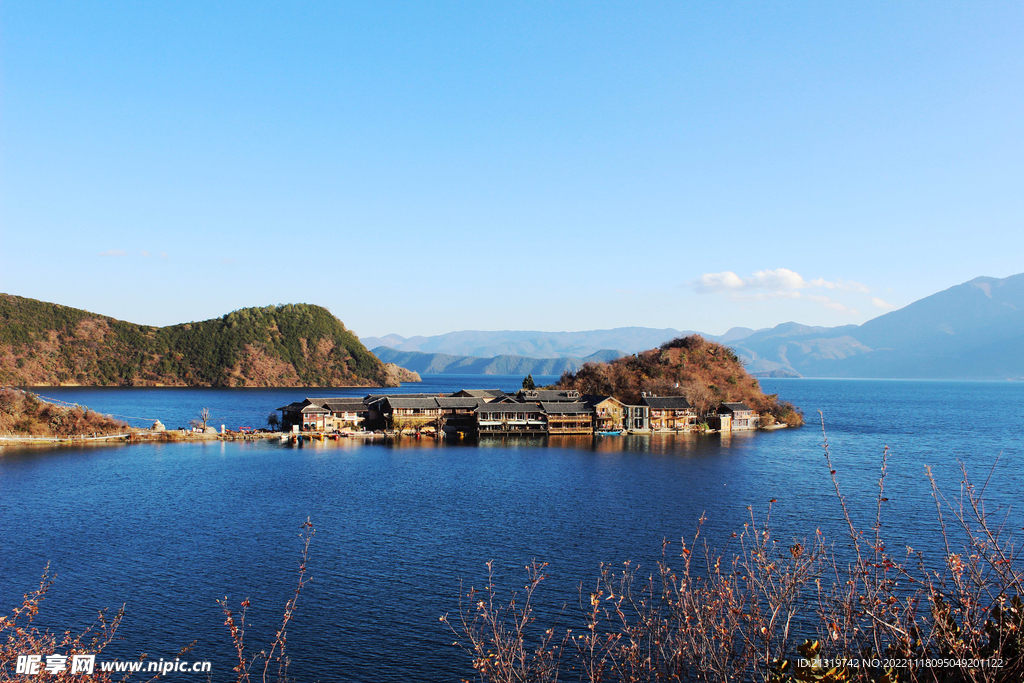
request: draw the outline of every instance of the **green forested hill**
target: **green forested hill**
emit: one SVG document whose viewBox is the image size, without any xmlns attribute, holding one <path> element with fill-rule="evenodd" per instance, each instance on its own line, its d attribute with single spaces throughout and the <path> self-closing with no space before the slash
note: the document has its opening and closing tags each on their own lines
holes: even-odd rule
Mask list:
<svg viewBox="0 0 1024 683">
<path fill-rule="evenodd" d="M 66 384 L 89 385 L 240 386 L 381 386 L 395 383 L 397 377 L 325 308 L 304 303 L 237 310 L 220 318 L 159 328 L 130 323 L 78 309 L 11 295 L 0 295 L 0 384 L 40 386 Z"/>
</svg>

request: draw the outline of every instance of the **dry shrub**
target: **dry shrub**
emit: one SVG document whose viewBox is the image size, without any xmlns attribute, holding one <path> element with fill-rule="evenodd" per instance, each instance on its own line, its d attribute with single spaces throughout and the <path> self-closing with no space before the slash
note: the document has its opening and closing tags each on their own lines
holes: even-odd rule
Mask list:
<svg viewBox="0 0 1024 683">
<path fill-rule="evenodd" d="M 276 630 L 274 639 L 265 647 L 258 652 L 248 652 L 245 643 L 245 633 L 248 623 L 246 618 L 251 605 L 248 597 L 240 603 L 241 611 L 237 616 L 228 606 L 227 597 L 218 601 L 225 616 L 225 624 L 229 629 L 237 660 L 234 670 L 237 683 L 244 683 L 276 681 L 284 682 L 288 680 L 287 673 L 290 662 L 286 652 L 287 638 L 287 628 L 294 615 L 300 593 L 304 587 L 311 579 L 307 577 L 307 565 L 310 545 L 316 530 L 308 517 L 300 534 L 302 542 L 302 552 L 296 588 L 292 596 L 286 603 L 280 627 Z"/>
<path fill-rule="evenodd" d="M 488 578 L 483 590 L 470 589 L 463 597 L 461 590 L 458 629 L 467 639 L 466 651 L 472 656 L 472 664 L 483 680 L 500 682 L 523 681 L 557 681 L 562 649 L 568 641 L 568 635 L 555 642 L 555 628 L 549 628 L 538 634 L 533 633 L 535 620 L 533 597 L 540 584 L 546 577 L 544 564 L 533 563 L 526 567 L 528 582 L 522 594 L 514 593 L 507 602 L 500 600 L 493 570 L 493 562 L 487 562 Z M 440 620 L 455 630 L 445 614 Z"/>
<path fill-rule="evenodd" d="M 57 634 L 39 629 L 34 623 L 41 604 L 55 581 L 47 565 L 37 588 L 24 596 L 22 604 L 13 610 L 10 616 L 0 616 L 0 683 L 29 680 L 24 674 L 16 674 L 17 657 L 21 655 L 42 655 L 44 664 L 47 656 L 58 652 L 68 656 L 68 666 L 64 671 L 50 674 L 44 671 L 31 679 L 61 682 L 105 682 L 114 680 L 112 672 L 100 672 L 98 666 L 92 675 L 78 673 L 72 674 L 70 670 L 71 657 L 76 654 L 101 654 L 113 640 L 124 616 L 123 607 L 110 617 L 105 610 L 98 613 L 97 623 L 79 634 L 73 634 L 69 631 Z"/>
<path fill-rule="evenodd" d="M 128 425 L 109 416 L 91 411 L 81 406 L 63 406 L 45 401 L 33 393 L 13 388 L 1 388 L 0 393 L 0 434 L 64 437 L 94 434 L 106 435 L 124 433 L 131 429 Z"/>
<path fill-rule="evenodd" d="M 71 683 L 106 683 L 116 680 L 130 680 L 131 674 L 102 671 L 97 660 L 93 674 L 71 673 L 71 657 L 76 654 L 100 655 L 115 638 L 124 616 L 124 606 L 112 616 L 101 610 L 95 624 L 76 636 L 69 631 L 58 634 L 37 628 L 34 623 L 44 597 L 55 581 L 46 566 L 39 587 L 24 596 L 21 606 L 14 609 L 11 616 L 0 616 L 0 683 L 13 683 L 29 680 L 51 681 Z M 268 682 L 287 683 L 289 659 L 286 653 L 287 629 L 294 615 L 301 591 L 311 579 L 306 575 L 310 544 L 316 532 L 308 517 L 299 535 L 302 542 L 302 551 L 295 591 L 285 606 L 281 623 L 272 641 L 258 652 L 247 652 L 244 632 L 249 625 L 247 615 L 250 604 L 248 598 L 241 603 L 241 613 L 236 615 L 228 606 L 227 598 L 218 601 L 223 610 L 238 662 L 232 669 L 237 683 Z M 39 674 L 30 677 L 16 673 L 17 658 L 21 655 L 41 655 L 45 667 L 46 656 L 57 653 L 67 656 L 67 667 L 64 671 L 51 674 L 41 669 Z M 195 642 L 179 650 L 178 657 L 190 651 Z M 162 676 L 157 675 L 147 680 L 152 682 Z"/>
<path fill-rule="evenodd" d="M 943 551 L 936 564 L 910 548 L 902 558 L 889 553 L 881 531 L 889 453 L 883 452 L 872 526 L 864 531 L 854 523 L 836 475 L 826 437 L 822 448 L 848 534 L 842 545 L 828 544 L 820 531 L 808 542 L 781 542 L 773 537 L 770 505 L 762 523 L 752 517 L 723 549 L 715 550 L 701 538 L 700 523 L 692 540 L 682 542 L 673 568 L 666 543 L 656 570 L 645 577 L 634 562 L 617 569 L 603 565 L 591 589 L 580 591 L 581 615 L 575 629 L 539 626 L 535 592 L 544 579 L 544 565 L 531 564 L 526 594 L 503 601 L 491 574 L 483 590 L 466 592 L 455 618 L 442 617 L 461 639 L 481 682 L 581 680 L 590 682 L 703 681 L 770 681 L 774 683 L 824 681 L 966 683 L 970 682 L 1019 683 L 1024 679 L 1024 578 L 1020 556 L 1005 525 L 986 509 L 983 497 L 992 473 L 979 490 L 962 467 L 962 488 L 957 499 L 946 499 L 928 471 L 938 517 Z"/>
</svg>

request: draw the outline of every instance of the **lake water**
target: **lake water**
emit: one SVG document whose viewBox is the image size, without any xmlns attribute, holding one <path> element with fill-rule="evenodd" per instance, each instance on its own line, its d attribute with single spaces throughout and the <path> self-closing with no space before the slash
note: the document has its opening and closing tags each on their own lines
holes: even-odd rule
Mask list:
<svg viewBox="0 0 1024 683">
<path fill-rule="evenodd" d="M 468 674 L 467 660 L 437 617 L 456 608 L 460 579 L 479 586 L 488 560 L 493 559 L 503 586 L 522 587 L 524 565 L 534 559 L 550 562 L 551 577 L 542 594 L 546 606 L 571 605 L 563 620 L 571 622 L 578 583 L 591 583 L 601 562 L 639 561 L 648 566 L 660 555 L 662 540 L 691 534 L 702 513 L 712 540 L 724 539 L 748 518 L 747 504 L 761 513 L 771 498 L 777 533 L 799 539 L 821 527 L 838 539 L 839 515 L 823 460 L 817 410 L 824 415 L 836 468 L 858 518 L 867 521 L 882 449 L 892 450 L 888 490 L 894 539 L 934 551 L 934 505 L 922 472 L 929 463 L 952 494 L 958 485 L 960 460 L 981 480 L 1001 453 L 988 499 L 1005 507 L 1018 502 L 1024 487 L 1024 383 L 763 380 L 765 389 L 801 406 L 810 418 L 805 429 L 725 436 L 612 437 L 543 442 L 487 441 L 479 446 L 423 440 L 384 445 L 343 441 L 292 447 L 272 441 L 0 450 L 0 606 L 9 610 L 36 583 L 47 561 L 59 577 L 40 615 L 43 623 L 62 630 L 90 624 L 97 608 L 128 606 L 116 654 L 173 657 L 179 648 L 197 639 L 191 658 L 214 660 L 214 680 L 230 680 L 231 648 L 216 598 L 252 599 L 250 642 L 257 649 L 267 640 L 294 585 L 300 549 L 297 533 L 308 515 L 316 525 L 307 586 L 290 630 L 291 674 L 299 681 L 453 681 Z M 262 426 L 271 410 L 307 395 L 364 395 L 367 390 L 46 389 L 41 394 L 130 418 L 141 427 L 158 418 L 170 427 L 184 425 L 203 407 L 209 407 L 218 426 Z M 405 391 L 449 391 L 463 387 L 516 389 L 521 378 L 433 376 Z"/>
</svg>

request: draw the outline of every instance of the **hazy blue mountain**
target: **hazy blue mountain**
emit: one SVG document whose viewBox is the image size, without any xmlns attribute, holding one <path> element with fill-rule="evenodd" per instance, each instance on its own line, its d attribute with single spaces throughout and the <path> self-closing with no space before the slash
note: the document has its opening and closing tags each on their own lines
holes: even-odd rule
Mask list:
<svg viewBox="0 0 1024 683">
<path fill-rule="evenodd" d="M 731 345 L 745 362 L 749 372 L 758 376 L 973 379 L 1024 378 L 1024 274 L 1002 278 L 981 277 L 932 295 L 860 325 L 818 327 L 789 322 L 767 329 L 734 328 L 720 336 L 702 334 L 707 339 Z M 430 337 L 403 338 L 397 335 L 363 340 L 367 347 L 391 347 L 395 350 L 437 355 L 431 367 L 462 368 L 443 372 L 483 372 L 468 368 L 489 368 L 486 372 L 518 374 L 521 368 L 534 368 L 528 360 L 567 357 L 579 362 L 602 349 L 620 349 L 624 355 L 656 347 L 673 338 L 692 333 L 680 330 L 631 327 L 583 332 L 504 331 L 500 332 L 463 331 Z M 421 372 L 435 372 L 411 360 L 397 360 L 377 354 L 384 360 Z M 524 370 L 536 374 L 557 374 L 562 371 Z"/>
<path fill-rule="evenodd" d="M 502 355 L 523 356 L 529 358 L 556 358 L 567 357 L 584 358 L 601 350 L 616 349 L 629 354 L 656 347 L 676 337 L 692 333 L 673 329 L 658 329 L 639 327 L 625 327 L 606 330 L 597 330 L 576 332 L 510 331 L 458 331 L 430 337 L 417 336 L 406 338 L 396 335 L 361 338 L 362 342 L 369 348 L 384 346 L 400 351 L 435 353 L 486 358 Z"/>
<path fill-rule="evenodd" d="M 748 337 L 757 331 L 753 329 L 744 327 L 733 327 L 724 334 L 716 338 L 708 335 L 701 335 L 707 338 L 712 338 L 721 343 L 731 343 Z"/>
<path fill-rule="evenodd" d="M 817 328 L 788 323 L 757 332 L 732 344 L 752 372 L 759 374 L 788 371 L 805 376 L 833 377 L 981 379 L 1024 378 L 1024 274 L 1001 279 L 981 277 L 932 295 L 858 326 L 853 325 L 833 328 Z"/>
<path fill-rule="evenodd" d="M 424 374 L 480 374 L 503 375 L 560 375 L 566 371 L 576 372 L 585 362 L 606 362 L 627 355 L 617 350 L 601 350 L 584 358 L 568 357 L 541 359 L 510 355 L 500 355 L 488 358 L 437 353 L 428 353 L 413 351 L 401 351 L 385 346 L 379 346 L 370 351 L 385 363 L 398 363 L 400 358 L 402 367 Z"/>
<path fill-rule="evenodd" d="M 394 348 L 406 341 L 406 338 L 396 334 L 390 334 L 383 337 L 368 337 L 361 341 L 369 348 L 377 346 L 386 346 Z"/>
</svg>

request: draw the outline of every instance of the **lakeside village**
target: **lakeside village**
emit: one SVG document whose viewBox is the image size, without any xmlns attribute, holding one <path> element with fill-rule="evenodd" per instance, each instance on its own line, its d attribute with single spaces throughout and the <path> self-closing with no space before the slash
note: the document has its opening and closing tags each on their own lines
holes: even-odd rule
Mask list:
<svg viewBox="0 0 1024 683">
<path fill-rule="evenodd" d="M 690 432 L 706 431 L 725 432 L 756 430 L 760 424 L 760 415 L 744 403 L 723 403 L 703 416 L 683 397 L 643 394 L 638 405 L 626 404 L 613 396 L 582 395 L 576 390 L 524 389 L 513 395 L 494 389 L 456 391 L 450 394 L 370 394 L 363 398 L 308 398 L 279 408 L 281 429 L 291 438 L 311 438 L 378 433 L 394 435 L 425 435 L 454 437 L 500 435 L 616 435 L 625 433 Z"/>
</svg>

